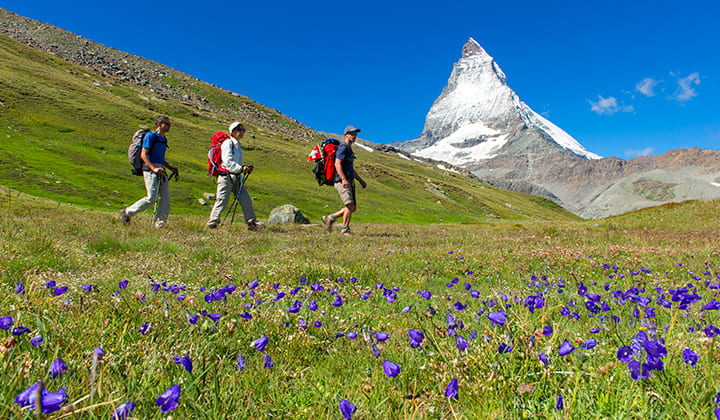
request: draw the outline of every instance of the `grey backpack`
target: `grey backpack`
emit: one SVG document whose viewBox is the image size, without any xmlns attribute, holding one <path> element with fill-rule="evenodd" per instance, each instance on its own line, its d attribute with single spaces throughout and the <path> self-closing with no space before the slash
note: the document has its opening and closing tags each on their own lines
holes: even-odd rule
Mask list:
<svg viewBox="0 0 720 420">
<path fill-rule="evenodd" d="M 142 169 L 143 163 L 141 156 L 143 141 L 146 135 L 151 130 L 147 129 L 141 129 L 136 131 L 132 138 L 131 142 L 128 149 L 128 156 L 132 174 L 139 176 L 143 173 Z M 151 145 L 151 149 L 154 144 L 154 141 Z"/>
</svg>

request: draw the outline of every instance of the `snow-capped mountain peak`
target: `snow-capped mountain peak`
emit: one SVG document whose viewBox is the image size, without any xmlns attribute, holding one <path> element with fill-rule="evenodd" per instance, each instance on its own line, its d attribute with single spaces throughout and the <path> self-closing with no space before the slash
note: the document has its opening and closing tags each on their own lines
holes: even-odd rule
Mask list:
<svg viewBox="0 0 720 420">
<path fill-rule="evenodd" d="M 479 160 L 490 159 L 504 153 L 515 153 L 522 152 L 512 147 L 513 139 L 532 129 L 537 134 L 538 142 L 550 141 L 571 153 L 586 159 L 597 159 L 601 157 L 588 151 L 571 136 L 526 105 L 508 85 L 507 77 L 495 60 L 471 37 L 463 46 L 461 59 L 455 63 L 447 85 L 435 101 L 426 117 L 425 127 L 421 136 L 417 139 L 398 144 L 402 148 L 422 157 L 443 160 L 456 165 L 471 166 Z"/>
</svg>

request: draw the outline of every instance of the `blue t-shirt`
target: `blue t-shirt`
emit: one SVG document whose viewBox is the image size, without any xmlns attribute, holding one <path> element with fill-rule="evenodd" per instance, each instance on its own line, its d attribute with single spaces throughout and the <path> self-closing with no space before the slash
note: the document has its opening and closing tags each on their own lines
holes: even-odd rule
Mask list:
<svg viewBox="0 0 720 420">
<path fill-rule="evenodd" d="M 165 165 L 165 154 L 167 147 L 167 139 L 161 136 L 155 131 L 151 131 L 146 134 L 143 141 L 143 149 L 150 149 L 149 154 L 149 158 L 150 162 L 158 164 Z"/>
<path fill-rule="evenodd" d="M 344 174 L 348 180 L 353 180 L 355 177 L 354 164 L 354 160 L 355 156 L 350 146 L 346 143 L 342 143 L 336 150 L 336 159 L 342 160 L 341 165 Z M 341 180 L 338 173 L 336 180 L 339 181 Z"/>
</svg>

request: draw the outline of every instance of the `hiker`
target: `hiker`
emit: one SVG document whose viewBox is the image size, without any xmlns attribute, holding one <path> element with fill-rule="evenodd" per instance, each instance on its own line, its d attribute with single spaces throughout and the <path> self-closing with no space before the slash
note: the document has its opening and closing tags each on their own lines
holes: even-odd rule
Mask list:
<svg viewBox="0 0 720 420">
<path fill-rule="evenodd" d="M 224 141 L 221 146 L 222 158 L 221 169 L 226 170 L 218 176 L 216 199 L 207 226 L 210 230 L 216 228 L 220 222 L 220 216 L 229 201 L 231 194 L 236 194 L 242 208 L 245 221 L 250 231 L 260 231 L 265 227 L 256 223 L 256 218 L 251 199 L 245 185 L 240 185 L 242 174 L 249 174 L 253 172 L 253 167 L 243 165 L 243 154 L 240 142 L 246 131 L 244 125 L 238 122 L 234 122 L 229 126 L 230 138 Z"/>
<path fill-rule="evenodd" d="M 332 225 L 338 218 L 342 217 L 342 223 L 341 234 L 345 236 L 351 236 L 350 223 L 352 213 L 356 211 L 356 200 L 354 180 L 357 179 L 363 189 L 367 185 L 354 169 L 354 162 L 355 156 L 351 147 L 357 138 L 357 135 L 361 130 L 351 126 L 347 126 L 344 131 L 344 140 L 337 148 L 335 159 L 335 166 L 336 172 L 334 186 L 340 197 L 345 207 L 335 213 L 322 217 L 322 221 L 326 225 L 328 230 L 332 232 Z"/>
<path fill-rule="evenodd" d="M 172 126 L 169 117 L 161 115 L 155 119 L 156 130 L 147 133 L 143 140 L 141 155 L 144 180 L 148 196 L 142 198 L 129 207 L 121 210 L 120 215 L 123 224 L 127 226 L 134 215 L 143 211 L 154 205 L 159 198 L 156 215 L 154 221 L 154 227 L 162 228 L 166 225 L 170 209 L 169 178 L 166 169 L 172 171 L 171 177 L 178 177 L 178 168 L 171 166 L 165 159 L 166 150 L 168 146 L 166 136 Z"/>
</svg>

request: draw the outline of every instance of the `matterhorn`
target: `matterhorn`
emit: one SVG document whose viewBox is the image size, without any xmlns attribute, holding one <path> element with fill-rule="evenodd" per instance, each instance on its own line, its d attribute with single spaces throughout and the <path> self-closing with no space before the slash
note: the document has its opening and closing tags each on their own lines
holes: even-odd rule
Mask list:
<svg viewBox="0 0 720 420">
<path fill-rule="evenodd" d="M 508 85 L 508 79 L 496 61 L 471 37 L 463 46 L 461 59 L 454 64 L 448 83 L 427 114 L 422 134 L 416 139 L 391 144 L 397 148 L 418 157 L 444 162 L 466 169 L 482 180 L 505 189 L 533 194 L 551 199 L 574 213 L 587 218 L 597 218 L 667 202 L 691 199 L 710 199 L 720 197 L 720 166 L 717 152 L 696 149 L 672 151 L 660 156 L 636 158 L 628 161 L 612 157 L 604 158 L 587 150 L 574 138 L 525 104 Z"/>
</svg>

